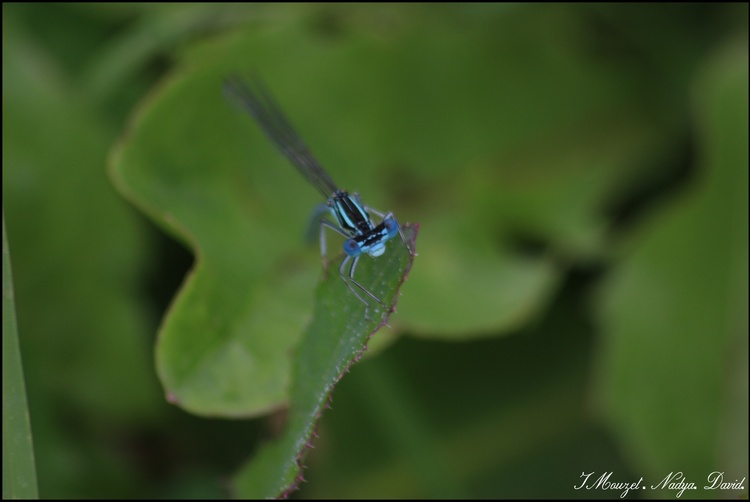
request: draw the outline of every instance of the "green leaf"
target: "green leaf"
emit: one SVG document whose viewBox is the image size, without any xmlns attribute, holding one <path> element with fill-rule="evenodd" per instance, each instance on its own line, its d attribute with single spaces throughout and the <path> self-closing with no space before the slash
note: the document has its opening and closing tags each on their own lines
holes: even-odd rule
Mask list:
<svg viewBox="0 0 750 502">
<path fill-rule="evenodd" d="M 634 236 L 622 265 L 607 284 L 602 316 L 607 338 L 602 364 L 601 401 L 628 456 L 656 481 L 671 472 L 682 471 L 688 479 L 703 479 L 713 471 L 725 471 L 725 481 L 733 481 L 747 475 L 748 225 L 748 59 L 746 39 L 728 48 L 708 65 L 695 88 L 695 116 L 701 148 L 699 171 L 700 184 L 695 184 L 665 207 Z"/>
<path fill-rule="evenodd" d="M 9 248 L 6 233 L 4 213 L 3 214 L 2 237 L 3 273 L 3 499 L 33 499 L 38 497 L 37 482 L 31 431 L 26 396 L 16 320 L 15 306 Z"/>
<path fill-rule="evenodd" d="M 408 226 L 403 229 L 407 245 L 399 241 L 383 256 L 375 260 L 361 260 L 357 270 L 357 280 L 386 304 L 388 310 L 374 304 L 368 308 L 349 291 L 347 286 L 336 273 L 329 273 L 318 288 L 313 321 L 305 332 L 296 350 L 293 365 L 293 380 L 289 418 L 283 437 L 261 449 L 256 456 L 234 479 L 239 498 L 266 498 L 287 495 L 295 489 L 301 477 L 302 457 L 312 438 L 317 421 L 330 400 L 335 385 L 362 354 L 370 337 L 388 321 L 388 317 L 395 306 L 398 292 L 411 267 L 417 229 Z M 369 318 L 364 316 L 367 309 Z"/>
<path fill-rule="evenodd" d="M 394 212 L 400 221 L 420 221 L 425 231 L 420 241 L 429 251 L 414 275 L 393 330 L 449 340 L 488 336 L 520 327 L 541 312 L 560 279 L 555 254 L 595 257 L 603 253 L 606 224 L 598 210 L 635 160 L 669 137 L 669 115 L 629 104 L 640 92 L 638 74 L 604 69 L 568 48 L 570 34 L 553 14 L 518 11 L 527 28 L 518 33 L 480 22 L 471 30 L 435 19 L 422 24 L 408 17 L 408 29 L 392 29 L 386 38 L 369 36 L 367 31 L 329 45 L 322 34 L 308 27 L 310 11 L 286 10 L 270 30 L 254 26 L 195 46 L 184 55 L 184 71 L 163 84 L 141 107 L 130 132 L 114 156 L 113 175 L 120 192 L 196 252 L 196 265 L 162 324 L 157 349 L 157 367 L 171 401 L 203 415 L 256 416 L 285 404 L 290 380 L 288 355 L 304 326 L 317 273 L 312 252 L 303 253 L 299 241 L 309 209 L 319 200 L 247 117 L 227 105 L 220 91 L 225 76 L 250 68 L 258 69 L 314 154 L 343 188 L 360 190 L 368 205 Z M 513 235 L 520 228 L 543 243 L 544 252 L 526 255 L 514 248 Z M 514 37 L 519 37 L 535 49 L 519 60 Z M 356 75 L 344 79 L 334 70 L 361 65 Z M 571 132 L 551 143 L 548 136 L 559 127 Z M 602 127 L 604 116 L 619 116 Z M 335 21 L 344 25 L 353 21 L 345 16 Z M 532 89 L 524 81 L 544 83 Z"/>
<path fill-rule="evenodd" d="M 120 434 L 123 428 L 141 420 L 153 420 L 163 403 L 151 360 L 150 332 L 154 330 L 153 308 L 143 290 L 149 240 L 142 220 L 113 189 L 106 175 L 107 154 L 118 134 L 112 115 L 92 105 L 74 78 L 70 77 L 38 38 L 39 25 L 24 19 L 21 10 L 50 13 L 36 6 L 17 4 L 3 11 L 3 199 L 8 237 L 12 247 L 16 307 L 35 444 L 40 497 L 80 498 L 93 478 L 111 494 L 136 486 L 136 475 L 101 459 L 111 457 L 106 438 Z M 87 33 L 86 24 L 67 24 L 63 28 L 82 35 Z M 70 416 L 80 417 L 88 425 L 71 428 Z M 86 491 L 87 496 L 100 496 L 103 491 Z M 76 42 L 93 46 L 89 37 Z"/>
<path fill-rule="evenodd" d="M 230 71 L 218 69 L 169 83 L 156 100 L 145 104 L 130 136 L 115 154 L 112 169 L 114 182 L 125 195 L 197 252 L 195 267 L 173 303 L 163 323 L 157 344 L 157 368 L 170 400 L 191 411 L 205 415 L 248 416 L 266 412 L 286 401 L 289 378 L 289 351 L 303 330 L 320 264 L 313 252 L 303 253 L 301 228 L 316 195 L 270 146 L 250 133 L 253 123 L 223 100 L 222 80 Z"/>
</svg>

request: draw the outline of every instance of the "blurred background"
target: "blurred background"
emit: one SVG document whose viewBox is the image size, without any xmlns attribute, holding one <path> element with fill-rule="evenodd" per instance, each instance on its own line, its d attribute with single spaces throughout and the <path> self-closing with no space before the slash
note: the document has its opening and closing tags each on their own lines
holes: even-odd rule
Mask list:
<svg viewBox="0 0 750 502">
<path fill-rule="evenodd" d="M 243 294 L 269 299 L 243 328 L 254 336 L 293 343 L 309 318 L 320 260 L 301 238 L 316 196 L 246 120 L 226 105 L 220 91 L 222 77 L 236 69 L 258 69 L 333 178 L 378 208 L 420 225 L 418 255 L 389 331 L 376 334 L 373 351 L 338 384 L 306 463 L 305 480 L 294 498 L 465 498 L 620 497 L 622 490 L 577 489 L 583 472 L 648 486 L 628 497 L 673 497 L 677 491 L 650 488 L 677 471 L 699 487 L 683 497 L 747 498 L 748 455 L 748 5 L 712 3 L 681 5 L 441 5 L 3 4 L 3 200 L 40 497 L 49 498 L 222 498 L 231 495 L 231 478 L 282 425 L 284 396 L 270 393 L 254 405 L 217 411 L 168 404 L 154 364 L 157 333 L 181 319 L 163 320 L 199 256 L 227 274 L 193 289 L 220 304 L 234 270 L 243 280 Z M 746 479 L 742 489 L 704 490 L 707 477 L 716 470 L 729 482 Z"/>
</svg>

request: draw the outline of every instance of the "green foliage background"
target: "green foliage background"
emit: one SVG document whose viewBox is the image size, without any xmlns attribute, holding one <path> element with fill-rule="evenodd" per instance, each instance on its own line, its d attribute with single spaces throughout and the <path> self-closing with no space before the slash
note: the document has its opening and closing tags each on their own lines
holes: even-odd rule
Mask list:
<svg viewBox="0 0 750 502">
<path fill-rule="evenodd" d="M 711 471 L 723 471 L 728 482 L 748 475 L 748 82 L 747 5 L 713 4 L 681 5 L 128 5 L 3 5 L 3 199 L 40 497 L 219 497 L 242 492 L 247 460 L 282 428 L 289 387 L 289 355 L 311 315 L 320 260 L 300 239 L 316 195 L 271 148 L 249 120 L 227 106 L 219 89 L 224 75 L 253 67 L 262 74 L 320 160 L 343 187 L 359 191 L 368 203 L 419 224 L 418 256 L 389 329 L 376 334 L 367 357 L 339 382 L 308 457 L 299 497 L 619 497 L 620 491 L 575 491 L 582 472 L 613 473 L 611 481 L 644 481 L 649 488 L 678 470 L 701 488 Z M 693 492 L 684 496 L 746 496 L 746 491 Z M 255 367 L 238 355 L 238 345 L 260 356 Z M 675 496 L 650 488 L 636 496 Z M 202 364 L 184 364 L 191 349 Z M 193 272 L 185 248 L 197 256 Z"/>
</svg>

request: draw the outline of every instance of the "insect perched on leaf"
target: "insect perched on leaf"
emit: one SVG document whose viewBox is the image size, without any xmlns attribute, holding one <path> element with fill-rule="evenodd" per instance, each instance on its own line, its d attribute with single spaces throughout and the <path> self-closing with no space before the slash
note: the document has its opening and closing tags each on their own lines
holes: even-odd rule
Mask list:
<svg viewBox="0 0 750 502">
<path fill-rule="evenodd" d="M 402 231 L 392 212 L 384 213 L 364 205 L 357 193 L 351 194 L 339 188 L 312 155 L 309 149 L 296 132 L 260 78 L 256 76 L 248 80 L 233 76 L 225 82 L 225 91 L 253 117 L 267 136 L 298 170 L 326 199 L 324 210 L 332 215 L 333 221 L 324 218 L 320 218 L 320 243 L 321 253 L 325 265 L 327 253 L 325 234 L 326 227 L 346 237 L 343 248 L 346 255 L 339 268 L 339 273 L 351 292 L 366 306 L 365 317 L 369 315 L 370 299 L 385 307 L 382 301 L 354 278 L 357 265 L 362 255 L 381 256 L 385 251 L 387 242 L 398 234 L 408 247 Z M 376 225 L 371 218 L 370 212 L 381 219 Z"/>
</svg>

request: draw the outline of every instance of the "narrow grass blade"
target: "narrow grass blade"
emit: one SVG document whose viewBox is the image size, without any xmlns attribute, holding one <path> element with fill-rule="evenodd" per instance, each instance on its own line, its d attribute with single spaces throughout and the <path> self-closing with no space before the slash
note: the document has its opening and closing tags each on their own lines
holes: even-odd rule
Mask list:
<svg viewBox="0 0 750 502">
<path fill-rule="evenodd" d="M 18 338 L 9 250 L 3 213 L 2 237 L 3 265 L 3 499 L 29 499 L 38 497 L 35 465 L 25 388 Z"/>
</svg>

